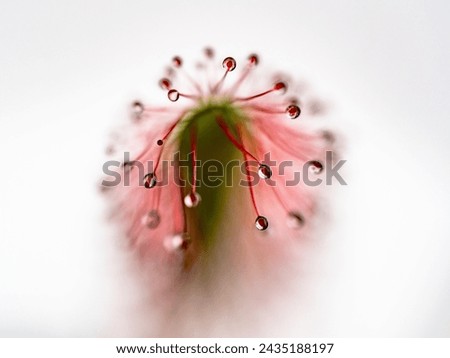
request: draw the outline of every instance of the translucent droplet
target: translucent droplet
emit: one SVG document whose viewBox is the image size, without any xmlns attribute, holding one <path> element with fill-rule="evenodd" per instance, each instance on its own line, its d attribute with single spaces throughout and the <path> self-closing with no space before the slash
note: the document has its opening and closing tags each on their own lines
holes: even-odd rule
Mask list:
<svg viewBox="0 0 450 358">
<path fill-rule="evenodd" d="M 228 57 L 224 59 L 222 64 L 223 66 L 226 70 L 231 72 L 232 71 L 236 68 L 236 63 L 235 59 L 231 57 Z"/>
<path fill-rule="evenodd" d="M 151 210 L 143 217 L 142 222 L 147 228 L 152 229 L 156 229 L 159 225 L 161 221 L 160 215 L 159 214 L 157 210 Z"/>
<path fill-rule="evenodd" d="M 162 146 L 164 142 L 162 141 L 164 140 L 159 139 L 158 141 L 157 139 L 157 144 L 158 146 Z"/>
<path fill-rule="evenodd" d="M 251 54 L 248 58 L 249 63 L 254 66 L 258 65 L 259 61 L 259 59 L 257 55 L 255 54 Z"/>
<path fill-rule="evenodd" d="M 165 238 L 163 244 L 167 251 L 172 252 L 182 250 L 186 250 L 189 246 L 190 242 L 190 238 L 188 234 L 186 233 L 179 233 L 181 234 L 177 234 Z"/>
<path fill-rule="evenodd" d="M 168 97 L 170 101 L 175 102 L 179 99 L 179 92 L 177 90 L 173 89 L 172 89 L 168 91 Z"/>
<path fill-rule="evenodd" d="M 299 229 L 303 226 L 305 222 L 304 217 L 300 214 L 296 212 L 289 212 L 288 215 L 287 222 L 287 226 L 292 229 Z"/>
<path fill-rule="evenodd" d="M 145 175 L 143 180 L 145 188 L 149 189 L 155 187 L 157 183 L 157 178 L 155 174 L 153 173 L 149 173 Z"/>
<path fill-rule="evenodd" d="M 142 114 L 144 112 L 144 108 L 143 104 L 140 101 L 136 101 L 132 103 L 132 112 L 135 117 L 135 118 L 139 118 Z"/>
<path fill-rule="evenodd" d="M 166 78 L 162 78 L 159 82 L 160 87 L 165 90 L 169 90 L 170 89 L 172 85 L 170 80 Z"/>
<path fill-rule="evenodd" d="M 210 47 L 206 47 L 204 50 L 205 56 L 208 58 L 213 58 L 214 56 L 214 50 Z"/>
<path fill-rule="evenodd" d="M 323 170 L 323 164 L 319 161 L 315 160 L 313 161 L 309 161 L 310 165 L 310 168 L 312 172 L 316 174 L 320 174 Z"/>
<path fill-rule="evenodd" d="M 258 169 L 258 174 L 261 179 L 267 179 L 271 178 L 272 174 L 272 171 L 269 166 L 268 166 L 264 164 L 260 164 L 259 168 Z"/>
<path fill-rule="evenodd" d="M 258 230 L 263 231 L 267 229 L 269 225 L 268 222 L 268 220 L 263 216 L 258 216 L 256 220 L 255 221 L 255 225 Z"/>
<path fill-rule="evenodd" d="M 187 195 L 186 195 L 184 199 L 184 203 L 186 206 L 186 207 L 190 208 L 198 206 L 201 200 L 201 197 L 199 193 L 195 192 L 192 192 Z"/>
<path fill-rule="evenodd" d="M 300 108 L 296 105 L 290 105 L 286 108 L 286 112 L 289 118 L 294 119 L 299 117 L 301 112 Z"/>
<path fill-rule="evenodd" d="M 177 56 L 175 56 L 174 58 L 173 56 L 172 62 L 174 67 L 178 67 L 177 68 L 182 66 L 183 61 L 182 61 L 181 57 Z"/>
<path fill-rule="evenodd" d="M 287 87 L 286 83 L 282 82 L 279 82 L 275 83 L 275 84 L 273 88 L 276 91 L 282 91 L 282 93 L 285 93 L 287 91 Z"/>
</svg>

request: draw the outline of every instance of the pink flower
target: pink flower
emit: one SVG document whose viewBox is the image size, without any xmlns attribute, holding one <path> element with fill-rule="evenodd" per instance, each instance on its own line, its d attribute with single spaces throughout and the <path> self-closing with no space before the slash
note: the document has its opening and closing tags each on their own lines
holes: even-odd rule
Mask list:
<svg viewBox="0 0 450 358">
<path fill-rule="evenodd" d="M 131 157 L 121 164 L 120 183 L 114 182 L 109 190 L 113 207 L 113 215 L 125 229 L 130 245 L 149 266 L 160 273 L 153 276 L 166 286 L 166 305 L 181 307 L 180 297 L 195 296 L 210 287 L 227 282 L 231 285 L 241 282 L 251 283 L 253 294 L 264 289 L 256 283 L 268 276 L 270 268 L 286 266 L 290 252 L 300 249 L 311 231 L 317 211 L 316 199 L 319 188 L 306 182 L 304 176 L 310 182 L 319 177 L 324 167 L 326 150 L 330 147 L 333 138 L 331 132 L 313 131 L 312 117 L 323 108 L 317 101 L 310 102 L 295 96 L 295 89 L 288 88 L 288 83 L 280 77 L 272 78 L 258 72 L 258 55 L 250 55 L 241 66 L 231 57 L 224 58 L 219 74 L 212 49 L 205 49 L 206 59 L 199 64 L 195 76 L 185 72 L 182 58 L 175 56 L 172 65 L 159 83 L 171 102 L 166 107 L 147 106 L 136 100 L 132 106 L 134 123 L 129 138 L 121 140 Z M 233 290 L 225 289 L 222 297 L 232 296 Z"/>
</svg>

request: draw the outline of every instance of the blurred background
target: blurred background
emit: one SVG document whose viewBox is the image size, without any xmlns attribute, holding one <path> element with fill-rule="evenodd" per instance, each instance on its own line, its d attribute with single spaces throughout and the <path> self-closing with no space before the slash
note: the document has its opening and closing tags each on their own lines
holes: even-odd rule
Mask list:
<svg viewBox="0 0 450 358">
<path fill-rule="evenodd" d="M 113 324 L 117 336 L 133 333 L 133 316 L 128 314 L 140 299 L 137 284 L 127 275 L 125 255 L 105 220 L 105 203 L 97 193 L 105 147 L 112 129 L 127 118 L 128 105 L 134 97 L 160 104 L 167 100 L 156 84 L 165 66 L 175 53 L 194 61 L 206 44 L 214 47 L 222 54 L 241 58 L 252 52 L 260 53 L 263 63 L 308 81 L 316 93 L 330 102 L 330 115 L 323 124 L 337 129 L 345 139 L 345 176 L 348 186 L 335 186 L 330 200 L 332 222 L 317 259 L 305 278 L 309 297 L 300 313 L 292 306 L 292 320 L 271 328 L 272 336 L 450 337 L 450 281 L 449 174 L 450 52 L 448 15 L 450 8 L 448 1 L 270 1 L 266 0 L 250 1 L 110 1 L 4 1 L 0 2 L 0 196 L 0 336 L 64 336 L 83 337 L 108 335 Z"/>
</svg>

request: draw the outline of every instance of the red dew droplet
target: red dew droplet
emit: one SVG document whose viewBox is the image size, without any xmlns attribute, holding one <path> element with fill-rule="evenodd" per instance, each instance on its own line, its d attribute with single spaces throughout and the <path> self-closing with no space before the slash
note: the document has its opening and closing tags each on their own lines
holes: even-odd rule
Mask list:
<svg viewBox="0 0 450 358">
<path fill-rule="evenodd" d="M 168 93 L 168 97 L 170 101 L 175 102 L 179 99 L 179 92 L 177 90 L 173 89 L 171 89 Z"/>
<path fill-rule="evenodd" d="M 287 88 L 287 85 L 283 82 L 278 82 L 274 85 L 273 89 L 277 91 L 283 91 L 283 93 L 286 92 Z"/>
<path fill-rule="evenodd" d="M 312 167 L 310 167 L 313 172 L 317 174 L 321 173 L 323 170 L 323 165 L 320 161 L 314 160 L 309 162 L 311 166 Z"/>
<path fill-rule="evenodd" d="M 299 117 L 301 113 L 301 112 L 300 108 L 296 105 L 290 105 L 286 108 L 286 112 L 289 118 L 294 119 Z"/>
<path fill-rule="evenodd" d="M 248 58 L 249 63 L 254 66 L 258 65 L 259 61 L 259 59 L 257 55 L 255 54 L 251 54 Z"/>
<path fill-rule="evenodd" d="M 230 72 L 234 70 L 236 67 L 236 63 L 235 59 L 231 57 L 228 57 L 224 59 L 222 64 L 225 69 Z"/>
<path fill-rule="evenodd" d="M 258 216 L 255 221 L 255 225 L 258 230 L 263 231 L 267 229 L 269 225 L 268 222 L 267 218 L 266 218 L 263 216 Z"/>
<path fill-rule="evenodd" d="M 164 140 L 159 139 L 158 141 L 157 139 L 157 144 L 158 146 L 162 146 L 164 142 L 162 141 Z"/>
<path fill-rule="evenodd" d="M 178 68 L 182 66 L 183 61 L 182 61 L 181 57 L 177 56 L 174 56 L 172 60 L 173 66 Z"/>
<path fill-rule="evenodd" d="M 170 89 L 172 85 L 170 80 L 166 78 L 162 78 L 159 82 L 160 87 L 165 90 L 169 90 Z"/>
</svg>

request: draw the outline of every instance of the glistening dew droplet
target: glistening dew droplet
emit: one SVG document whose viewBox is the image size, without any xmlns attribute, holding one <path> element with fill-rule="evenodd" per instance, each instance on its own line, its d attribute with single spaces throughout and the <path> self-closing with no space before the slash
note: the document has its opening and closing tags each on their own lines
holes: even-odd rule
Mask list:
<svg viewBox="0 0 450 358">
<path fill-rule="evenodd" d="M 269 166 L 268 166 L 264 164 L 260 164 L 258 170 L 258 174 L 261 179 L 267 179 L 271 178 L 272 174 L 272 171 Z"/>
<path fill-rule="evenodd" d="M 165 249 L 169 252 L 172 252 L 182 250 L 186 250 L 188 247 L 190 243 L 190 238 L 189 234 L 185 233 L 179 233 L 174 235 L 166 237 L 164 240 L 164 245 Z"/>
<path fill-rule="evenodd" d="M 166 78 L 162 78 L 159 82 L 160 87 L 165 90 L 170 90 L 171 88 L 171 82 L 170 80 Z"/>
<path fill-rule="evenodd" d="M 179 68 L 177 67 L 181 67 L 183 62 L 181 58 L 181 57 L 178 56 L 174 56 L 172 60 L 172 62 L 173 66 Z"/>
<path fill-rule="evenodd" d="M 279 91 L 284 94 L 287 90 L 287 86 L 285 82 L 279 82 L 275 83 L 275 84 L 273 88 L 275 91 Z"/>
<path fill-rule="evenodd" d="M 199 193 L 197 192 L 191 192 L 185 196 L 184 199 L 184 204 L 187 206 L 185 207 L 192 208 L 198 206 L 201 200 L 201 197 Z"/>
<path fill-rule="evenodd" d="M 145 188 L 149 189 L 155 187 L 157 183 L 157 178 L 155 174 L 153 173 L 149 173 L 144 176 L 143 180 Z"/>
<path fill-rule="evenodd" d="M 314 173 L 316 174 L 320 174 L 323 170 L 323 165 L 320 161 L 314 160 L 309 162 L 310 166 L 310 170 Z"/>
<path fill-rule="evenodd" d="M 248 58 L 249 62 L 252 66 L 256 66 L 259 62 L 259 59 L 257 55 L 255 54 L 251 54 Z"/>
<path fill-rule="evenodd" d="M 236 67 L 236 63 L 235 59 L 231 57 L 228 57 L 224 59 L 222 64 L 225 69 L 230 72 L 234 70 Z"/>
<path fill-rule="evenodd" d="M 289 105 L 286 110 L 286 114 L 287 113 L 289 118 L 294 119 L 299 117 L 301 112 L 300 108 L 296 105 Z"/>
<path fill-rule="evenodd" d="M 269 225 L 267 218 L 263 216 L 258 216 L 256 220 L 255 221 L 255 225 L 258 230 L 263 231 L 267 229 Z"/>
<path fill-rule="evenodd" d="M 179 99 L 179 92 L 177 90 L 173 89 L 172 89 L 168 91 L 168 97 L 170 101 L 175 102 Z"/>
</svg>

